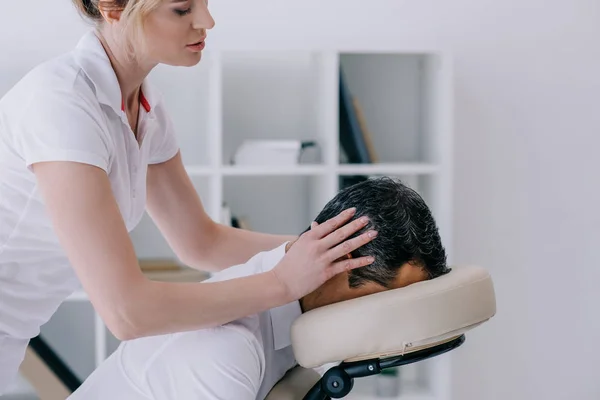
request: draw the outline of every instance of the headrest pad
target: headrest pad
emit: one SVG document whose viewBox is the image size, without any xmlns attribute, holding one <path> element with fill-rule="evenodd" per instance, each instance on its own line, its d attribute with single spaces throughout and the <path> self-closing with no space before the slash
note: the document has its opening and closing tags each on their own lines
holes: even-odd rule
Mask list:
<svg viewBox="0 0 600 400">
<path fill-rule="evenodd" d="M 318 308 L 303 314 L 294 322 L 291 333 L 293 349 L 298 363 L 305 368 L 313 368 L 329 363 L 390 356 L 407 353 L 431 346 L 457 336 L 491 318 L 496 312 L 495 294 L 491 277 L 485 269 L 473 266 L 455 267 L 447 274 L 434 279 L 413 284 L 403 288 L 391 290 Z"/>
</svg>

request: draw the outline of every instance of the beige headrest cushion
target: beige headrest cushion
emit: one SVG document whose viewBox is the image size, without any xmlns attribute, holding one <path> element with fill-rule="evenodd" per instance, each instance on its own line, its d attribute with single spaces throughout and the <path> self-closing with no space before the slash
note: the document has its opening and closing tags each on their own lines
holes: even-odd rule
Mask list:
<svg viewBox="0 0 600 400">
<path fill-rule="evenodd" d="M 313 368 L 329 363 L 389 356 L 408 353 L 449 340 L 490 319 L 496 312 L 496 301 L 492 279 L 484 268 L 473 266 L 454 267 L 450 273 L 434 279 L 413 284 L 400 289 L 391 290 L 315 309 L 303 314 L 294 322 L 291 333 L 293 349 L 298 363 L 305 368 Z"/>
</svg>

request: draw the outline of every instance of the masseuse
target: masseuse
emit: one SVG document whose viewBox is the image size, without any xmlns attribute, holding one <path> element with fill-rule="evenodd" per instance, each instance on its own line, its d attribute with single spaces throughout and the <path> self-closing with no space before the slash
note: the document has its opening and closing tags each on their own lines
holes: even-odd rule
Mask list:
<svg viewBox="0 0 600 400">
<path fill-rule="evenodd" d="M 160 96 L 145 78 L 158 63 L 192 67 L 200 61 L 208 29 L 215 25 L 204 0 L 73 0 L 80 11 L 95 23 L 95 28 L 82 37 L 74 51 L 43 63 L 23 77 L 0 101 L 0 395 L 15 377 L 29 341 L 65 299 L 81 284 L 95 308 L 113 334 L 122 340 L 214 326 L 288 303 L 311 292 L 337 273 L 373 263 L 370 257 L 339 261 L 339 257 L 372 240 L 368 233 L 347 239 L 366 224 L 354 218 L 352 211 L 345 212 L 303 234 L 272 271 L 228 281 L 202 284 L 151 282 L 143 276 L 128 234 L 147 211 L 181 261 L 200 270 L 216 271 L 244 262 L 259 251 L 275 248 L 292 237 L 254 233 L 217 224 L 208 217 L 183 166 L 172 125 Z"/>
</svg>

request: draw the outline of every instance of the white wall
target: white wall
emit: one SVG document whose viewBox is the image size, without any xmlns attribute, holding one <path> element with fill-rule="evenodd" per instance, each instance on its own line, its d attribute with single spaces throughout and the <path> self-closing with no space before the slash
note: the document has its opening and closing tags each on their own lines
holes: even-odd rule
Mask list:
<svg viewBox="0 0 600 400">
<path fill-rule="evenodd" d="M 600 279 L 600 256 L 593 246 L 600 240 L 600 195 L 597 150 L 600 146 L 600 45 L 600 3 L 596 0 L 517 0 L 507 1 L 473 0 L 435 1 L 371 0 L 306 0 L 294 2 L 275 0 L 212 0 L 211 5 L 217 25 L 207 44 L 222 48 L 265 48 L 287 46 L 291 48 L 372 47 L 386 43 L 405 44 L 410 47 L 449 47 L 455 54 L 456 94 L 455 253 L 457 261 L 480 264 L 490 269 L 495 279 L 498 299 L 498 314 L 495 319 L 471 334 L 466 345 L 455 352 L 454 398 L 459 400 L 562 399 L 592 400 L 600 398 L 600 382 L 596 360 L 600 352 L 600 322 L 597 311 L 600 295 L 592 290 Z M 74 45 L 82 30 L 67 1 L 47 2 L 37 0 L 24 8 L 20 1 L 4 2 L 0 16 L 0 91 L 5 90 L 14 72 Z"/>
</svg>

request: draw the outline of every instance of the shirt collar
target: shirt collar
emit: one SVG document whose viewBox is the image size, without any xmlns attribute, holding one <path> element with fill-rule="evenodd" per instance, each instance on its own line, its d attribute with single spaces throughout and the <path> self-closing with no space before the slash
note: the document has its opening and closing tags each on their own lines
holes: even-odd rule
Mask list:
<svg viewBox="0 0 600 400">
<path fill-rule="evenodd" d="M 269 310 L 271 319 L 274 343 L 274 349 L 279 350 L 286 347 L 291 346 L 291 328 L 293 323 L 302 313 L 299 301 L 294 301 L 279 307 L 273 308 Z M 266 253 L 263 259 L 263 271 L 271 270 L 282 259 L 285 254 L 287 242 L 270 252 Z"/>
<path fill-rule="evenodd" d="M 84 35 L 77 44 L 75 53 L 77 61 L 94 86 L 96 95 L 100 103 L 110 106 L 119 115 L 123 109 L 123 100 L 118 80 L 112 66 L 108 56 L 95 32 L 91 30 Z M 146 112 L 150 112 L 155 102 L 155 90 L 146 79 L 143 81 L 141 90 L 140 101 Z"/>
</svg>

